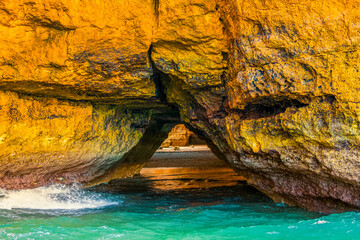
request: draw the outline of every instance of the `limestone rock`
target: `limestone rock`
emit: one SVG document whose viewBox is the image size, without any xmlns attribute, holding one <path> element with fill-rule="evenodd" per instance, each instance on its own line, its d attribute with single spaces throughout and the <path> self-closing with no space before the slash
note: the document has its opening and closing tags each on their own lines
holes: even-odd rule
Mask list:
<svg viewBox="0 0 360 240">
<path fill-rule="evenodd" d="M 172 67 L 168 64 L 161 65 L 157 53 L 152 55 L 156 67 L 167 75 L 161 77 L 168 101 L 177 105 L 182 113 L 182 120 L 187 122 L 208 140 L 208 144 L 218 156 L 226 160 L 239 172 L 247 177 L 249 182 L 276 200 L 318 211 L 346 210 L 360 207 L 359 151 L 359 120 L 358 96 L 360 59 L 359 2 L 325 1 L 251 1 L 231 1 L 224 0 L 215 2 L 205 16 L 211 19 L 210 12 L 217 20 L 205 27 L 198 22 L 193 29 L 207 29 L 217 25 L 222 27 L 223 32 L 207 31 L 200 33 L 193 31 L 179 39 L 192 38 L 185 44 L 161 45 L 174 53 L 171 59 L 175 66 L 182 54 L 175 54 L 189 48 L 200 55 L 206 51 L 200 51 L 195 36 L 200 36 L 204 39 L 211 39 L 212 46 L 217 46 L 211 56 L 223 55 L 228 64 L 225 68 L 215 67 L 208 67 L 209 78 L 199 79 L 200 83 L 190 82 L 181 67 Z M 227 50 L 222 49 L 216 43 L 226 41 Z M 197 65 L 193 65 L 193 69 L 201 69 Z M 207 79 L 222 79 L 222 81 L 213 81 Z M 182 30 L 174 30 L 170 33 L 177 33 Z"/>
<path fill-rule="evenodd" d="M 145 102 L 156 102 L 155 95 L 155 83 L 151 81 L 152 69 L 148 60 L 148 52 L 152 38 L 152 29 L 154 22 L 153 4 L 151 0 L 119 1 L 106 0 L 102 1 L 68 1 L 50 0 L 20 1 L 5 0 L 0 2 L 0 33 L 2 37 L 0 41 L 0 89 L 25 93 L 77 100 L 90 100 L 94 101 L 99 99 L 103 101 L 138 104 Z"/>
<path fill-rule="evenodd" d="M 161 147 L 179 146 L 200 145 L 206 145 L 205 141 L 201 139 L 191 131 L 183 124 L 178 124 L 170 131 L 167 138 L 161 145 Z"/>
<path fill-rule="evenodd" d="M 165 147 L 174 146 L 186 146 L 190 143 L 189 142 L 190 137 L 193 133 L 186 128 L 184 124 L 178 124 L 169 132 L 168 137 L 161 146 Z"/>
<path fill-rule="evenodd" d="M 31 181 L 45 183 L 53 181 L 53 176 L 67 179 L 61 172 L 82 181 L 104 180 L 136 173 L 177 120 L 161 116 L 163 122 L 152 130 L 150 135 L 159 136 L 137 160 L 131 158 L 129 167 L 120 164 L 125 154 L 141 149 L 141 139 L 146 127 L 159 111 L 163 114 L 178 108 L 182 120 L 198 135 L 205 139 L 215 153 L 248 179 L 250 183 L 276 200 L 318 211 L 328 212 L 360 208 L 359 142 L 360 36 L 360 1 L 312 1 L 308 0 L 260 1 L 233 0 L 135 1 L 114 0 L 94 1 L 37 0 L 29 2 L 24 0 L 3 0 L 0 4 L 0 90 L 9 92 L 1 92 L 1 142 L 2 147 L 0 177 L 4 185 L 18 178 L 10 188 L 18 186 L 29 187 Z M 137 166 L 132 169 L 131 162 Z"/>
<path fill-rule="evenodd" d="M 191 1 L 177 1 L 165 0 L 160 3 L 157 10 L 157 23 L 151 51 L 151 57 L 155 68 L 161 73 L 157 73 L 164 79 L 168 79 L 164 85 L 172 85 L 164 88 L 164 92 L 168 101 L 181 105 L 179 109 L 183 119 L 191 118 L 186 109 L 194 103 L 199 103 L 203 105 L 205 109 L 214 110 L 216 102 L 210 104 L 208 100 L 213 97 L 210 95 L 219 95 L 224 91 L 222 77 L 223 79 L 224 70 L 227 66 L 227 44 L 223 32 L 223 27 L 219 18 L 220 16 L 216 9 L 217 5 L 215 1 L 205 1 L 201 0 Z M 183 92 L 187 93 L 186 97 Z"/>
<path fill-rule="evenodd" d="M 123 109 L 117 106 L 101 105 L 93 105 L 89 103 L 72 102 L 46 98 L 37 99 L 27 96 L 20 96 L 14 93 L 0 92 L 0 163 L 0 188 L 19 188 L 40 186 L 46 184 L 59 182 L 63 183 L 78 182 L 86 182 L 101 175 L 115 163 L 121 161 L 122 157 L 135 146 L 143 136 L 145 127 L 150 123 L 150 110 L 139 112 Z"/>
<path fill-rule="evenodd" d="M 224 19 L 232 51 L 229 61 L 231 72 L 227 83 L 229 113 L 225 119 L 226 132 L 225 137 L 227 144 L 240 155 L 240 160 L 235 165 L 250 172 L 250 182 L 277 200 L 319 211 L 331 211 L 335 209 L 359 208 L 360 199 L 356 197 L 360 189 L 359 167 L 358 96 L 360 62 L 359 1 L 348 2 L 336 1 L 301 2 L 297 1 L 255 1 L 250 4 L 246 1 L 236 1 L 235 7 L 239 11 L 233 15 L 225 14 L 230 5 L 224 7 Z"/>
</svg>

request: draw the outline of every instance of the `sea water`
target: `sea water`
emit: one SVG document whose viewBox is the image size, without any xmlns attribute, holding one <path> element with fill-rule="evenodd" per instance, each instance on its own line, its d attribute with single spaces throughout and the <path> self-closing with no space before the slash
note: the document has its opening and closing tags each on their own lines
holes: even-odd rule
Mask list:
<svg viewBox="0 0 360 240">
<path fill-rule="evenodd" d="M 122 194 L 113 194 L 83 190 L 77 186 L 68 187 L 60 185 L 56 185 L 28 190 L 12 191 L 0 190 L 0 239 L 250 239 L 343 239 L 360 239 L 360 214 L 353 212 L 327 215 L 311 212 L 297 208 L 275 203 L 265 196 L 243 185 L 202 190 L 200 189 L 176 192 L 138 192 Z"/>
</svg>

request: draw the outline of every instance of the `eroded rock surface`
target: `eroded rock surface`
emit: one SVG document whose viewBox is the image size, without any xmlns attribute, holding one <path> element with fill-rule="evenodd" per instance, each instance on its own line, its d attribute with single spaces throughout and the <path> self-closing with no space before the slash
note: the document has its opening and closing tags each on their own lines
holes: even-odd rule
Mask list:
<svg viewBox="0 0 360 240">
<path fill-rule="evenodd" d="M 151 44 L 153 26 L 155 17 L 153 4 L 152 0 L 120 1 L 75 1 L 41 0 L 31 1 L 23 0 L 17 1 L 5 0 L 0 2 L 0 33 L 2 37 L 0 41 L 0 65 L 1 79 L 0 88 L 5 90 L 77 100 L 105 101 L 132 104 L 155 101 L 155 83 L 151 81 L 152 69 L 148 60 L 148 51 Z"/>
<path fill-rule="evenodd" d="M 216 33 L 209 31 L 190 31 L 191 40 L 189 46 L 198 56 L 194 59 L 202 59 L 209 55 L 202 50 L 203 45 L 197 44 L 197 39 L 207 39 L 210 46 L 216 46 L 220 41 L 227 46 L 227 50 L 217 47 L 210 56 L 219 56 L 217 64 L 207 68 L 208 79 L 218 79 L 218 81 L 209 81 L 199 78 L 199 82 L 190 81 L 180 64 L 174 64 L 171 70 L 165 71 L 169 65 L 162 64 L 154 54 L 155 67 L 168 74 L 162 80 L 168 101 L 178 105 L 182 114 L 182 118 L 201 134 L 210 140 L 209 145 L 219 156 L 226 160 L 243 175 L 247 177 L 249 182 L 276 200 L 318 211 L 346 210 L 359 207 L 359 140 L 358 95 L 356 90 L 359 85 L 359 10 L 358 3 L 320 1 L 315 3 L 310 1 L 265 1 L 217 1 L 213 8 L 208 3 L 209 11 L 204 15 L 211 19 L 209 12 L 218 18 L 214 21 L 222 26 L 222 33 Z M 221 55 L 227 63 L 226 68 L 220 73 Z M 202 29 L 202 24 L 195 23 L 194 29 Z M 201 67 L 193 64 L 192 68 L 201 71 Z M 204 88 L 204 81 L 210 84 Z M 173 40 L 175 46 L 177 41 L 175 36 Z M 185 12 L 179 16 L 186 16 Z"/>
<path fill-rule="evenodd" d="M 150 1 L 68 1 L 62 0 L 8 1 L 0 2 L 0 32 L 3 37 L 0 41 L 0 87 L 2 91 L 2 135 L 0 145 L 4 149 L 0 173 L 5 186 L 13 179 L 21 179 L 8 188 L 19 186 L 28 187 L 34 182 L 46 183 L 58 175 L 46 170 L 46 174 L 37 169 L 53 169 L 51 164 L 56 165 L 56 171 L 68 173 L 75 179 L 107 181 L 112 178 L 130 175 L 138 171 L 166 133 L 177 120 L 164 117 L 151 135 L 156 138 L 138 158 L 128 161 L 136 163 L 134 168 L 119 164 L 125 153 L 138 152 L 142 145 L 141 139 L 147 126 L 157 113 L 173 112 L 174 108 L 179 110 L 182 120 L 197 134 L 202 136 L 215 153 L 248 179 L 250 183 L 276 200 L 313 210 L 329 212 L 360 208 L 359 90 L 360 86 L 360 1 L 299 1 L 295 0 L 277 1 L 220 0 Z M 67 159 L 67 167 L 59 168 L 62 157 Z M 126 175 L 126 169 L 133 169 Z M 78 171 L 81 177 L 74 177 Z M 66 143 L 61 139 L 71 139 Z"/>
<path fill-rule="evenodd" d="M 100 179 L 109 169 L 123 169 L 113 177 L 131 176 L 139 172 L 147 158 L 146 154 L 141 158 L 130 161 L 127 156 L 138 148 L 151 155 L 161 143 L 163 135 L 155 134 L 159 139 L 153 139 L 150 147 L 143 146 L 141 139 L 146 139 L 146 127 L 155 125 L 157 113 L 165 114 L 173 111 L 162 104 L 156 90 L 156 83 L 153 78 L 153 70 L 148 55 L 151 43 L 155 21 L 155 3 L 151 1 L 52 1 L 0 1 L 0 32 L 2 36 L 0 43 L 0 84 L 1 96 L 0 187 L 7 188 L 28 188 L 56 182 L 66 183 L 77 182 L 85 183 Z M 158 132 L 170 130 L 158 123 Z M 171 124 L 172 120 L 165 117 L 163 125 Z"/>
<path fill-rule="evenodd" d="M 150 110 L 136 111 L 122 108 L 118 106 L 102 105 L 94 105 L 87 103 L 63 101 L 55 99 L 38 99 L 31 97 L 19 97 L 17 93 L 0 92 L 0 142 L 1 146 L 0 159 L 0 188 L 27 188 L 52 183 L 86 182 L 102 174 L 113 165 L 121 160 L 125 154 L 133 148 L 144 135 L 145 127 L 150 123 Z"/>
<path fill-rule="evenodd" d="M 171 146 L 174 147 L 184 146 L 195 145 L 204 145 L 207 143 L 206 142 L 198 138 L 194 133 L 187 129 L 185 125 L 183 124 L 178 124 L 170 131 L 167 138 L 161 145 L 161 147 L 163 147 L 167 148 Z"/>
</svg>

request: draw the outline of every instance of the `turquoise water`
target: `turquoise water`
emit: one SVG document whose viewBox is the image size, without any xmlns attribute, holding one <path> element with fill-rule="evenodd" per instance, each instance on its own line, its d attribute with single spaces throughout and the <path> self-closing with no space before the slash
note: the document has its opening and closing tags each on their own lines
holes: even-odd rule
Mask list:
<svg viewBox="0 0 360 240">
<path fill-rule="evenodd" d="M 325 215 L 306 211 L 296 208 L 274 203 L 266 197 L 246 186 L 225 187 L 218 189 L 160 193 L 149 192 L 143 193 L 111 194 L 85 191 L 75 187 L 71 188 L 57 185 L 30 190 L 14 191 L 0 191 L 0 239 L 252 239 L 360 239 L 360 214 L 352 212 L 339 214 Z"/>
</svg>

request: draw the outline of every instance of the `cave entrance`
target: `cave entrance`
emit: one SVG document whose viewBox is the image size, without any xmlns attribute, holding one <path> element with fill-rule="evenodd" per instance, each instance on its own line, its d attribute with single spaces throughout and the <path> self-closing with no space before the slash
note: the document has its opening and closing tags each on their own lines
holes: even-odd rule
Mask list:
<svg viewBox="0 0 360 240">
<path fill-rule="evenodd" d="M 195 133 L 186 128 L 184 124 L 179 124 L 179 119 L 176 114 L 162 113 L 147 127 L 145 132 L 138 144 L 125 155 L 119 165 L 111 169 L 104 175 L 92 182 L 91 185 L 96 185 L 95 189 L 121 193 L 144 192 L 179 192 L 191 190 L 191 191 L 221 189 L 228 187 L 240 187 L 246 185 L 246 179 L 238 174 L 224 161 L 220 159 L 210 150 L 205 141 L 201 140 Z M 109 184 L 97 184 L 107 182 Z"/>
<path fill-rule="evenodd" d="M 234 186 L 246 180 L 244 177 L 238 175 L 233 169 L 229 167 L 227 163 L 217 157 L 206 144 L 206 142 L 202 140 L 194 133 L 187 129 L 184 124 L 177 124 L 170 132 L 167 139 L 163 142 L 161 146 L 147 162 L 140 172 L 140 177 L 145 178 L 151 182 L 150 187 L 155 190 L 171 190 L 202 189 L 217 187 L 225 187 Z"/>
<path fill-rule="evenodd" d="M 161 206 L 156 208 L 156 211 L 168 211 L 166 205 L 170 205 L 169 209 L 176 209 L 176 211 L 181 211 L 189 207 L 222 205 L 230 201 L 241 201 L 245 203 L 251 202 L 258 203 L 270 200 L 267 197 L 254 188 L 248 185 L 245 178 L 236 173 L 226 162 L 218 158 L 210 149 L 203 140 L 187 129 L 184 125 L 177 122 L 172 122 L 170 126 L 168 121 L 162 122 L 163 117 L 160 120 L 148 127 L 140 143 L 126 158 L 127 160 L 146 159 L 147 161 L 140 161 L 143 167 L 137 174 L 123 178 L 114 179 L 107 183 L 94 186 L 91 190 L 110 192 L 117 194 L 126 194 L 127 199 L 136 201 L 143 200 L 145 205 L 152 201 L 162 201 L 165 207 Z M 154 150 L 152 156 L 147 157 L 146 148 Z M 157 142 L 155 141 L 161 137 L 161 141 Z M 179 204 L 174 204 L 174 202 L 179 202 Z M 120 168 L 121 171 L 125 168 Z"/>
</svg>

